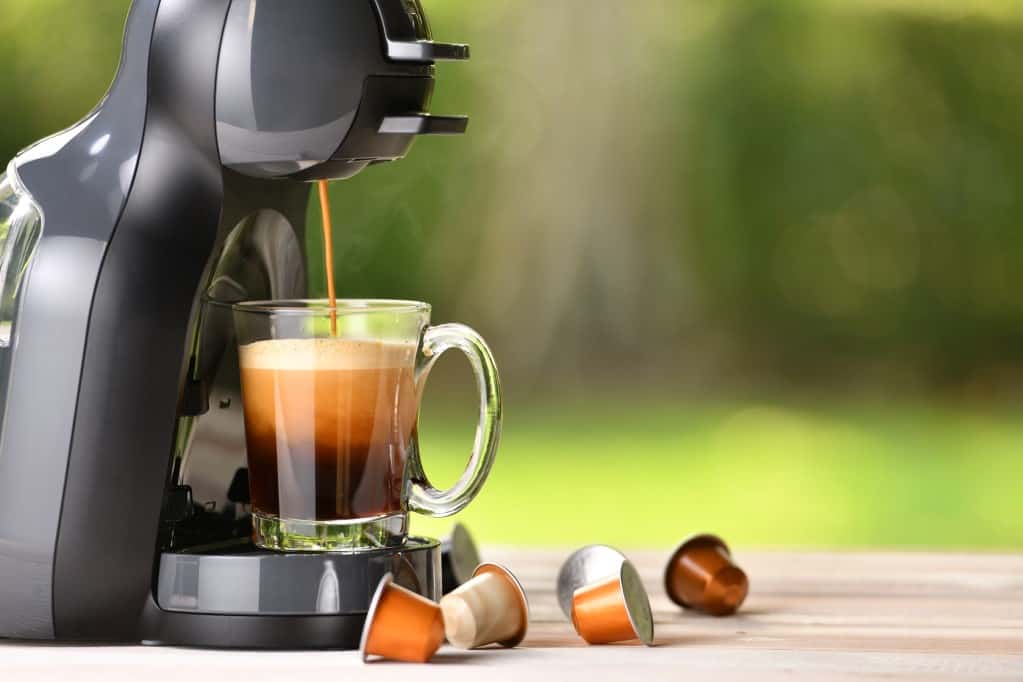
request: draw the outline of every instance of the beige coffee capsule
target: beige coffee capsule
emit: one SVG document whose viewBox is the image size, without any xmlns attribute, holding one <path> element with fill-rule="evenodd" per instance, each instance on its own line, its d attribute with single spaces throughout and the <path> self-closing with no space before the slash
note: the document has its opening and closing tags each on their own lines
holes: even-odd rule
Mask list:
<svg viewBox="0 0 1023 682">
<path fill-rule="evenodd" d="M 442 598 L 440 603 L 447 639 L 455 648 L 470 649 L 496 643 L 506 647 L 515 647 L 524 639 L 528 626 L 528 604 L 525 593 L 520 583 L 508 569 L 495 563 L 483 563 L 477 567 L 470 580 Z"/>
<path fill-rule="evenodd" d="M 444 635 L 443 619 L 438 605 L 430 600 L 394 583 L 392 575 L 388 573 L 382 579 L 372 600 L 362 635 L 360 650 L 364 663 L 371 656 L 403 661 L 424 663 L 429 661 L 443 643 Z"/>
</svg>

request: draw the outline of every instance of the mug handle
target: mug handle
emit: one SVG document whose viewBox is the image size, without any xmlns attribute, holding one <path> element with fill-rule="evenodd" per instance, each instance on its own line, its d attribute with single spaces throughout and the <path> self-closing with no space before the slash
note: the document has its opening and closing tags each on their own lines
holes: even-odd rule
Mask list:
<svg viewBox="0 0 1023 682">
<path fill-rule="evenodd" d="M 423 335 L 422 354 L 417 363 L 416 374 L 417 393 L 421 398 L 427 377 L 440 356 L 449 350 L 457 349 L 467 357 L 472 368 L 480 394 L 480 410 L 474 445 L 465 470 L 455 485 L 447 490 L 438 490 L 431 485 L 423 467 L 418 445 L 411 451 L 409 464 L 412 483 L 408 507 L 413 511 L 435 517 L 446 517 L 458 513 L 474 499 L 484 484 L 494 462 L 501 432 L 502 416 L 502 400 L 499 375 L 492 353 L 481 336 L 469 327 L 458 324 L 446 324 L 428 328 Z"/>
</svg>

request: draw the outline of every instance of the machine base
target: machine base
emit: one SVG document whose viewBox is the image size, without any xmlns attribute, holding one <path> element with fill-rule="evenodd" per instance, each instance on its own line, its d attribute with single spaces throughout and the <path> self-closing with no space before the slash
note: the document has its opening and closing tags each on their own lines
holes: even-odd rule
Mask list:
<svg viewBox="0 0 1023 682">
<path fill-rule="evenodd" d="M 151 645 L 179 646 L 206 648 L 284 650 L 330 649 L 358 649 L 366 614 L 329 616 L 252 616 L 163 612 L 150 598 L 143 619 L 143 643 Z"/>
<path fill-rule="evenodd" d="M 282 554 L 258 550 L 248 544 L 229 551 L 161 554 L 154 587 L 142 616 L 140 637 L 146 644 L 223 648 L 264 649 L 357 649 L 371 598 L 382 576 L 391 572 L 396 583 L 436 601 L 441 595 L 440 547 L 438 541 L 412 537 L 401 547 L 352 553 Z"/>
</svg>

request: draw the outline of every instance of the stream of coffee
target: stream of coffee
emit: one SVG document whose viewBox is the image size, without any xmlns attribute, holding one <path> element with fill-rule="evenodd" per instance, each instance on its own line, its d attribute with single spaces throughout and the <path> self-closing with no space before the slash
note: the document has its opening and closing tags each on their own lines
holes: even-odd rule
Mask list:
<svg viewBox="0 0 1023 682">
<path fill-rule="evenodd" d="M 324 257 L 331 321 L 331 335 L 336 337 L 338 332 L 337 321 L 337 305 L 333 256 L 332 225 L 328 184 L 327 180 L 319 180 L 318 185 L 322 219 Z"/>
</svg>

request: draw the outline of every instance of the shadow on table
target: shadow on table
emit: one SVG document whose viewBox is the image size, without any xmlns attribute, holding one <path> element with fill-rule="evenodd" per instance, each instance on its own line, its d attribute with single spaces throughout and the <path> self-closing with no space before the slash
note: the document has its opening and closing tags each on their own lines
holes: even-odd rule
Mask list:
<svg viewBox="0 0 1023 682">
<path fill-rule="evenodd" d="M 64 648 L 125 648 L 141 646 L 141 643 L 135 643 L 72 641 L 30 640 L 24 640 L 0 638 L 0 649 L 6 646 L 10 646 L 59 649 Z"/>
<path fill-rule="evenodd" d="M 495 647 L 491 648 L 475 649 L 470 652 L 462 651 L 455 651 L 448 649 L 438 652 L 430 661 L 430 666 L 443 665 L 458 665 L 483 662 L 495 655 L 500 656 L 505 649 Z M 366 665 L 374 667 L 392 665 L 399 665 L 418 666 L 422 664 L 410 663 L 381 658 L 367 660 Z"/>
</svg>

